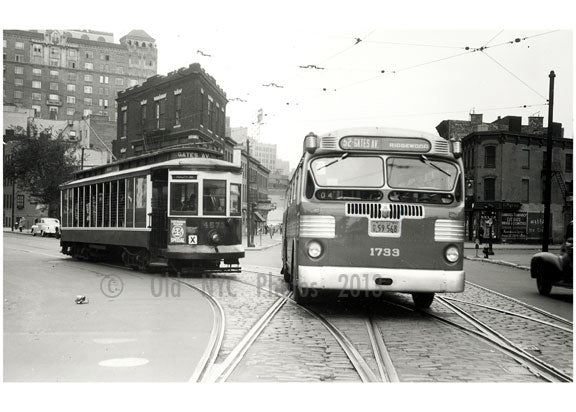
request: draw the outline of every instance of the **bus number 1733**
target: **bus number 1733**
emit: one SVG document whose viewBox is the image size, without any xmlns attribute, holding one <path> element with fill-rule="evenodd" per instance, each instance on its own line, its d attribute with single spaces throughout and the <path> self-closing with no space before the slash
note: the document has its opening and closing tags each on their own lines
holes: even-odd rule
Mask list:
<svg viewBox="0 0 576 412">
<path fill-rule="evenodd" d="M 375 256 L 396 257 L 400 256 L 400 250 L 397 248 L 370 248 L 370 256 Z"/>
</svg>

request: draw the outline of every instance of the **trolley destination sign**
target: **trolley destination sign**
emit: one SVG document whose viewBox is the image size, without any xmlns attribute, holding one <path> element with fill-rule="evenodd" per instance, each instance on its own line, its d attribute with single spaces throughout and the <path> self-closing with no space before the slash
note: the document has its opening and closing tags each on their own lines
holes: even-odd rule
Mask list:
<svg viewBox="0 0 576 412">
<path fill-rule="evenodd" d="M 430 142 L 424 139 L 419 139 L 411 138 L 409 139 L 397 137 L 376 137 L 354 136 L 348 136 L 341 139 L 339 143 L 341 149 L 346 150 L 386 151 L 407 152 L 426 153 L 430 151 L 431 147 Z"/>
</svg>

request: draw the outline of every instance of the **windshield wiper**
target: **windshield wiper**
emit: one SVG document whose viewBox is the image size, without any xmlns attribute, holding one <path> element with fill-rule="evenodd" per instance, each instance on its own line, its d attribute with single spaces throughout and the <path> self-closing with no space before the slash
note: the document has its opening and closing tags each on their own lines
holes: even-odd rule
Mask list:
<svg viewBox="0 0 576 412">
<path fill-rule="evenodd" d="M 430 162 L 428 158 L 424 155 L 422 155 L 424 154 L 420 155 L 420 160 L 424 163 L 434 168 L 448 176 L 451 177 L 451 174 L 446 171 L 440 167 Z"/>
<path fill-rule="evenodd" d="M 316 171 L 326 168 L 348 157 L 349 153 L 344 153 L 342 156 L 324 165 L 317 168 Z"/>
</svg>

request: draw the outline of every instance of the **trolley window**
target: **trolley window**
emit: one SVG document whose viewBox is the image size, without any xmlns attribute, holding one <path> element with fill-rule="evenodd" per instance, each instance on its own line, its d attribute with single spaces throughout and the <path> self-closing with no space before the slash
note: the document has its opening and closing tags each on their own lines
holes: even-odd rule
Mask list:
<svg viewBox="0 0 576 412">
<path fill-rule="evenodd" d="M 230 184 L 230 216 L 241 216 L 241 184 Z"/>
<path fill-rule="evenodd" d="M 146 176 L 136 177 L 135 180 L 135 227 L 146 227 L 146 220 L 147 216 L 146 212 L 147 194 L 147 185 Z"/>
<path fill-rule="evenodd" d="M 198 183 L 180 183 L 172 182 L 170 189 L 170 211 L 171 215 L 198 215 Z"/>
<path fill-rule="evenodd" d="M 384 183 L 383 168 L 383 160 L 379 157 L 351 157 L 345 152 L 342 156 L 334 157 L 325 157 L 314 159 L 311 164 L 311 169 L 318 186 L 341 187 L 382 187 Z"/>
<path fill-rule="evenodd" d="M 126 181 L 126 227 L 133 227 L 134 219 L 134 178 L 127 178 Z"/>
<path fill-rule="evenodd" d="M 418 158 L 408 158 L 392 157 L 387 159 L 387 177 L 388 185 L 394 188 L 417 189 L 448 191 L 452 190 L 456 182 L 458 175 L 458 171 L 456 165 L 444 161 L 430 160 L 423 155 Z"/>
<path fill-rule="evenodd" d="M 226 180 L 203 180 L 203 215 L 226 215 Z"/>
</svg>

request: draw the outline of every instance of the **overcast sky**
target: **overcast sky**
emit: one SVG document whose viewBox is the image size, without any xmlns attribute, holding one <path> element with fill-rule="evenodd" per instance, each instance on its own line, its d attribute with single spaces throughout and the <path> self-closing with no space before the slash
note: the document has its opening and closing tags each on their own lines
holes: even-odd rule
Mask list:
<svg viewBox="0 0 576 412">
<path fill-rule="evenodd" d="M 103 1 L 81 13 L 67 13 L 55 5 L 44 12 L 42 3 L 33 1 L 40 12 L 25 23 L 18 21 L 19 28 L 88 28 L 113 32 L 116 41 L 132 29 L 142 29 L 156 39 L 158 50 L 158 73 L 163 74 L 198 61 L 224 90 L 229 100 L 227 111 L 232 127 L 249 127 L 253 135 L 258 133 L 253 124 L 260 108 L 266 116 L 260 131 L 260 141 L 278 144 L 279 156 L 295 165 L 301 154 L 302 139 L 309 132 L 323 133 L 337 128 L 359 126 L 387 126 L 435 132 L 435 126 L 445 119 L 468 120 L 470 112 L 483 113 L 485 122 L 493 122 L 498 116 L 513 115 L 522 116 L 524 125 L 530 115 L 542 115 L 547 123 L 549 72 L 554 69 L 556 76 L 554 120 L 563 124 L 566 137 L 573 137 L 573 73 L 572 14 L 554 2 L 514 2 L 506 8 L 494 1 L 475 2 L 469 10 L 463 10 L 461 1 L 407 2 L 391 7 L 385 2 L 281 2 L 221 1 L 208 6 L 198 2 L 162 2 L 162 7 L 154 9 L 148 2 L 118 3 Z M 77 11 L 79 2 L 61 2 Z M 11 20 L 3 19 L 3 28 L 14 27 Z M 9 5 L 17 11 L 19 5 Z"/>
</svg>

